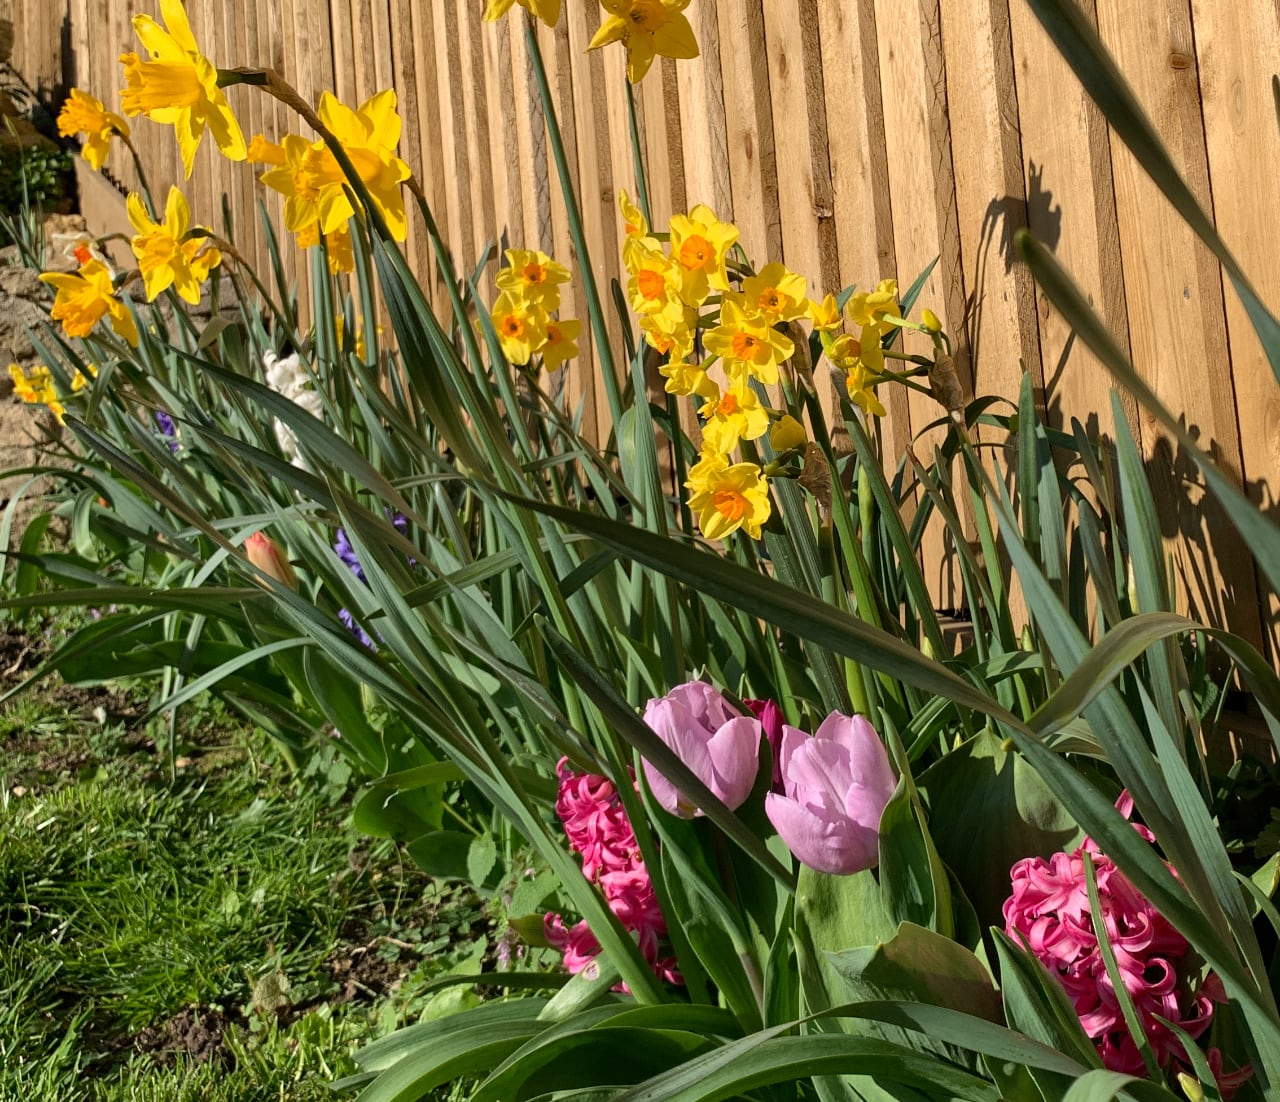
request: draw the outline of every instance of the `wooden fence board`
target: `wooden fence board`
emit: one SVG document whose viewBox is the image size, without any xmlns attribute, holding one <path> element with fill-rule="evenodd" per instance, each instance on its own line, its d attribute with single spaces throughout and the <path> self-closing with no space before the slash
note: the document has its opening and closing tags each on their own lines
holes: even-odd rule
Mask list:
<svg viewBox="0 0 1280 1102">
<path fill-rule="evenodd" d="M 1164 199 L 1130 153 L 1113 138 L 1113 172 L 1126 284 L 1141 289 L 1128 302 L 1133 364 L 1160 397 L 1180 410 L 1190 431 L 1217 454 L 1220 466 L 1238 480 L 1240 476 L 1239 438 L 1231 398 L 1222 285 L 1216 261 Z M 1165 537 L 1187 602 L 1202 615 L 1233 624 L 1248 638 L 1260 640 L 1253 573 L 1239 536 L 1204 493 L 1189 464 L 1149 415 L 1141 417 L 1143 448 Z M 1138 13 L 1114 0 L 1098 0 L 1099 27 L 1188 182 L 1203 206 L 1210 207 L 1207 165 L 1189 12 L 1183 0 L 1148 4 Z"/>
</svg>

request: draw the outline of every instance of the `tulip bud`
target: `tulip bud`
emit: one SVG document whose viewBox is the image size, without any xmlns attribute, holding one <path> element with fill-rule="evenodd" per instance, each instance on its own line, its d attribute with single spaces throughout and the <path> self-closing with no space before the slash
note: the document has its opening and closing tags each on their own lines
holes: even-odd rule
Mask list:
<svg viewBox="0 0 1280 1102">
<path fill-rule="evenodd" d="M 283 585 L 296 591 L 298 587 L 297 577 L 291 564 L 278 545 L 269 537 L 260 531 L 250 535 L 245 542 L 245 551 L 251 564 Z"/>
<path fill-rule="evenodd" d="M 884 747 L 870 723 L 861 716 L 850 717 L 832 712 L 812 737 L 793 727 L 784 725 L 780 758 L 784 795 L 769 793 L 765 799 L 765 813 L 793 854 L 804 864 L 816 870 L 834 874 L 851 874 L 877 865 L 880 819 L 897 783 Z"/>
<path fill-rule="evenodd" d="M 728 808 L 735 809 L 745 801 L 755 783 L 762 727 L 759 720 L 739 714 L 718 691 L 704 682 L 694 681 L 676 687 L 664 697 L 649 700 L 643 719 L 678 757 Z M 646 779 L 655 799 L 667 811 L 685 819 L 704 814 L 647 759 L 643 763 Z"/>
</svg>

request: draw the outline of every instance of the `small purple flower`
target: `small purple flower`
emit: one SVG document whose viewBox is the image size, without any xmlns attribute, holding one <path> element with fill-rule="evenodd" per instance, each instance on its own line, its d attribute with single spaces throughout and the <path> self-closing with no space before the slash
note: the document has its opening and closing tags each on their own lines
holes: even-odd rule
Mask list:
<svg viewBox="0 0 1280 1102">
<path fill-rule="evenodd" d="M 154 414 L 154 419 L 160 435 L 166 439 L 169 450 L 175 454 L 179 451 L 180 445 L 177 439 L 177 432 L 176 427 L 170 415 L 166 411 L 158 410 Z"/>
<path fill-rule="evenodd" d="M 344 528 L 338 528 L 332 548 L 357 579 L 367 584 L 367 578 L 357 554 L 346 533 Z M 363 645 L 372 650 L 377 650 L 376 645 L 368 633 L 363 630 L 348 609 L 344 608 L 339 611 L 339 619 Z M 397 513 L 392 518 L 392 524 L 400 534 L 408 536 L 408 521 L 405 515 Z M 410 558 L 409 565 L 414 566 L 416 561 Z"/>
</svg>

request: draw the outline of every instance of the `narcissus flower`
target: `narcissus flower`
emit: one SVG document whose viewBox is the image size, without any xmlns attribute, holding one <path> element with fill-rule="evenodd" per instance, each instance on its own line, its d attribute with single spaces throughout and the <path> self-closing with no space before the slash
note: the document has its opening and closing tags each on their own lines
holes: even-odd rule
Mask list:
<svg viewBox="0 0 1280 1102">
<path fill-rule="evenodd" d="M 673 262 L 658 248 L 636 247 L 630 254 L 628 264 L 631 275 L 627 285 L 628 300 L 635 312 L 643 317 L 665 309 L 678 294 L 680 285 L 679 274 Z"/>
<path fill-rule="evenodd" d="M 693 351 L 698 312 L 686 306 L 679 298 L 672 298 L 662 309 L 640 316 L 639 326 L 647 344 L 674 363 L 686 359 Z"/>
<path fill-rule="evenodd" d="M 727 454 L 736 448 L 740 440 L 753 440 L 763 436 L 768 429 L 769 416 L 753 389 L 745 381 L 732 384 L 722 393 L 716 388 L 709 394 L 699 411 L 705 422 L 703 429 L 704 449 Z"/>
<path fill-rule="evenodd" d="M 633 85 L 643 78 L 656 55 L 685 59 L 697 58 L 699 51 L 693 30 L 683 12 L 690 0 L 601 0 L 602 6 L 611 14 L 602 23 L 587 48 L 594 49 L 609 43 L 621 41 L 626 46 L 628 58 L 627 75 Z"/>
<path fill-rule="evenodd" d="M 806 313 L 815 330 L 822 332 L 833 332 L 841 327 L 842 321 L 842 315 L 834 294 L 828 292 L 821 302 L 810 300 L 807 304 Z"/>
<path fill-rule="evenodd" d="M 769 263 L 757 275 L 744 279 L 742 286 L 742 293 L 747 307 L 760 313 L 772 324 L 794 320 L 805 315 L 808 304 L 805 278 L 791 271 L 780 263 Z"/>
<path fill-rule="evenodd" d="M 645 722 L 701 782 L 731 810 L 740 806 L 751 792 L 756 778 L 762 729 L 760 721 L 753 716 L 744 716 L 712 686 L 699 680 L 677 686 L 663 697 L 649 700 L 644 712 Z M 693 818 L 704 813 L 646 758 L 643 763 L 646 780 L 656 801 L 667 811 L 682 818 Z"/>
<path fill-rule="evenodd" d="M 191 175 L 194 157 L 207 126 L 223 154 L 233 160 L 245 160 L 246 150 L 243 134 L 218 83 L 217 68 L 198 50 L 181 0 L 159 0 L 166 28 L 144 13 L 133 17 L 134 30 L 151 57 L 144 61 L 135 53 L 124 53 L 119 59 L 125 70 L 126 87 L 121 94 L 122 109 L 130 116 L 145 114 L 154 121 L 174 125 L 187 178 Z"/>
<path fill-rule="evenodd" d="M 48 367 L 43 365 L 34 365 L 28 371 L 15 363 L 11 363 L 7 369 L 14 386 L 14 394 L 25 404 L 45 405 L 61 424 L 65 408 L 58 399 L 52 375 Z"/>
<path fill-rule="evenodd" d="M 846 307 L 850 318 L 855 324 L 865 327 L 874 327 L 881 335 L 893 326 L 884 320 L 887 314 L 896 314 L 898 309 L 896 279 L 886 279 L 880 281 L 875 291 L 867 292 L 858 292 L 852 295 Z"/>
<path fill-rule="evenodd" d="M 832 712 L 812 736 L 792 726 L 783 725 L 779 762 L 784 794 L 769 793 L 765 798 L 765 812 L 792 853 L 804 864 L 822 873 L 849 874 L 873 867 L 878 863 L 879 823 L 897 782 L 883 745 L 870 723 L 861 716 L 851 717 Z"/>
<path fill-rule="evenodd" d="M 784 414 L 771 429 L 769 436 L 770 444 L 774 451 L 780 453 L 801 447 L 807 442 L 807 435 L 803 425 L 795 418 L 789 414 Z"/>
<path fill-rule="evenodd" d="M 496 298 L 490 316 L 505 356 L 514 365 L 528 364 L 536 348 L 546 342 L 548 317 L 541 307 L 527 303 L 508 291 L 504 291 Z"/>
<path fill-rule="evenodd" d="M 408 233 L 401 185 L 411 174 L 408 165 L 394 153 L 402 131 L 395 91 L 388 89 L 376 94 L 355 110 L 343 104 L 332 93 L 322 93 L 318 112 L 320 119 L 340 143 L 395 240 L 403 241 Z M 328 147 L 322 141 L 312 144 L 301 170 L 309 186 L 319 192 L 318 204 L 322 232 L 328 234 L 345 225 L 354 212 L 343 186 L 348 181 Z"/>
<path fill-rule="evenodd" d="M 95 259 L 82 265 L 77 273 L 44 273 L 38 278 L 56 288 L 56 298 L 50 316 L 61 322 L 68 337 L 87 337 L 104 315 L 109 315 L 113 330 L 131 345 L 136 346 L 138 339 L 137 329 L 131 314 L 125 306 L 115 295 L 110 269 L 102 262 Z"/>
<path fill-rule="evenodd" d="M 548 371 L 558 370 L 564 363 L 578 355 L 578 348 L 576 341 L 581 331 L 581 322 L 577 320 L 553 320 L 546 323 L 546 340 L 538 350 L 541 356 L 544 369 Z"/>
<path fill-rule="evenodd" d="M 733 224 L 720 221 L 712 210 L 704 204 L 698 204 L 687 214 L 674 214 L 670 221 L 670 237 L 671 259 L 677 268 L 681 296 L 688 305 L 696 307 L 705 302 L 711 287 L 725 292 L 729 287 L 726 271 L 726 253 L 738 241 L 739 231 Z"/>
<path fill-rule="evenodd" d="M 194 305 L 200 301 L 200 286 L 209 277 L 209 272 L 221 262 L 221 253 L 200 236 L 186 241 L 190 218 L 189 206 L 178 187 L 171 187 L 167 200 L 164 220 L 160 223 L 152 222 L 138 194 L 131 194 L 127 201 L 128 216 L 138 234 L 131 239 L 131 247 L 138 261 L 149 301 L 153 300 L 171 285 L 185 301 Z"/>
<path fill-rule="evenodd" d="M 666 380 L 664 388 L 666 392 L 682 396 L 689 396 L 699 392 L 707 382 L 707 373 L 699 364 L 673 359 L 659 369 L 661 374 Z"/>
<path fill-rule="evenodd" d="M 881 379 L 884 368 L 884 356 L 879 340 L 879 330 L 874 326 L 864 326 L 859 338 L 844 333 L 827 344 L 826 353 L 833 364 L 846 373 L 846 385 L 851 399 L 863 409 L 876 416 L 884 416 L 886 411 L 876 395 L 873 388 Z"/>
<path fill-rule="evenodd" d="M 83 133 L 86 139 L 81 152 L 85 160 L 96 170 L 101 169 L 107 155 L 112 134 L 119 134 L 125 137 L 130 136 L 130 128 L 126 120 L 116 113 L 108 111 L 100 100 L 78 89 L 72 89 L 57 118 L 58 131 L 63 136 L 68 137 Z"/>
<path fill-rule="evenodd" d="M 558 308 L 560 297 L 559 285 L 570 281 L 570 274 L 567 268 L 541 251 L 510 249 L 505 252 L 507 265 L 496 273 L 495 282 L 499 290 L 508 291 L 551 312 Z"/>
<path fill-rule="evenodd" d="M 718 453 L 705 454 L 689 471 L 685 485 L 693 492 L 688 504 L 697 517 L 702 534 L 710 539 L 724 539 L 740 528 L 752 539 L 760 539 L 762 525 L 768 520 L 771 512 L 767 482 L 759 466 L 748 462 L 730 465 L 726 456 Z"/>
<path fill-rule="evenodd" d="M 765 385 L 775 384 L 778 380 L 778 365 L 792 356 L 795 347 L 790 338 L 774 329 L 770 323 L 758 313 L 748 311 L 740 295 L 726 295 L 721 303 L 720 325 L 708 332 L 704 340 L 708 351 L 720 356 L 730 372 L 744 371 Z"/>
<path fill-rule="evenodd" d="M 549 26 L 554 27 L 559 19 L 561 4 L 561 0 L 490 0 L 483 17 L 484 21 L 497 21 L 517 2 L 523 7 Z"/>
</svg>

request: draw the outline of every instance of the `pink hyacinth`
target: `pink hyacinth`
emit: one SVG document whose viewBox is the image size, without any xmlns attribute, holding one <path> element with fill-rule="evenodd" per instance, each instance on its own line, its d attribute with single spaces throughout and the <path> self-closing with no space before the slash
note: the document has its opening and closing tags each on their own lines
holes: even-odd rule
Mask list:
<svg viewBox="0 0 1280 1102">
<path fill-rule="evenodd" d="M 1095 869 L 1101 913 L 1124 987 L 1130 996 L 1159 1066 L 1182 1067 L 1186 1060 L 1180 1040 L 1157 1017 L 1176 1023 L 1193 1038 L 1201 1037 L 1210 1024 L 1216 1004 L 1226 1001 L 1220 980 L 1212 972 L 1196 989 L 1191 985 L 1195 968 L 1187 941 L 1088 838 L 1076 851 L 1020 860 L 1011 869 L 1012 893 L 1003 907 L 1007 935 L 1026 946 L 1060 982 L 1108 1069 L 1140 1076 L 1146 1074 L 1143 1060 L 1127 1029 L 1114 988 L 1107 973 L 1092 918 L 1084 870 L 1084 853 L 1089 853 Z M 1240 1073 L 1218 1076 L 1224 1095 L 1242 1080 Z M 1133 806 L 1126 793 L 1117 805 L 1127 817 Z M 1148 842 L 1155 839 L 1147 827 L 1133 825 Z"/>
<path fill-rule="evenodd" d="M 676 985 L 683 982 L 673 957 L 660 955 L 667 928 L 633 831 L 613 782 L 601 775 L 573 773 L 563 757 L 557 767 L 559 782 L 556 809 L 572 849 L 583 857 L 583 874 L 600 888 L 609 906 L 627 930 L 636 934 L 641 953 L 659 978 Z M 544 932 L 549 944 L 563 953 L 564 967 L 574 975 L 593 964 L 601 946 L 585 920 L 567 928 L 559 914 L 544 915 Z"/>
</svg>

